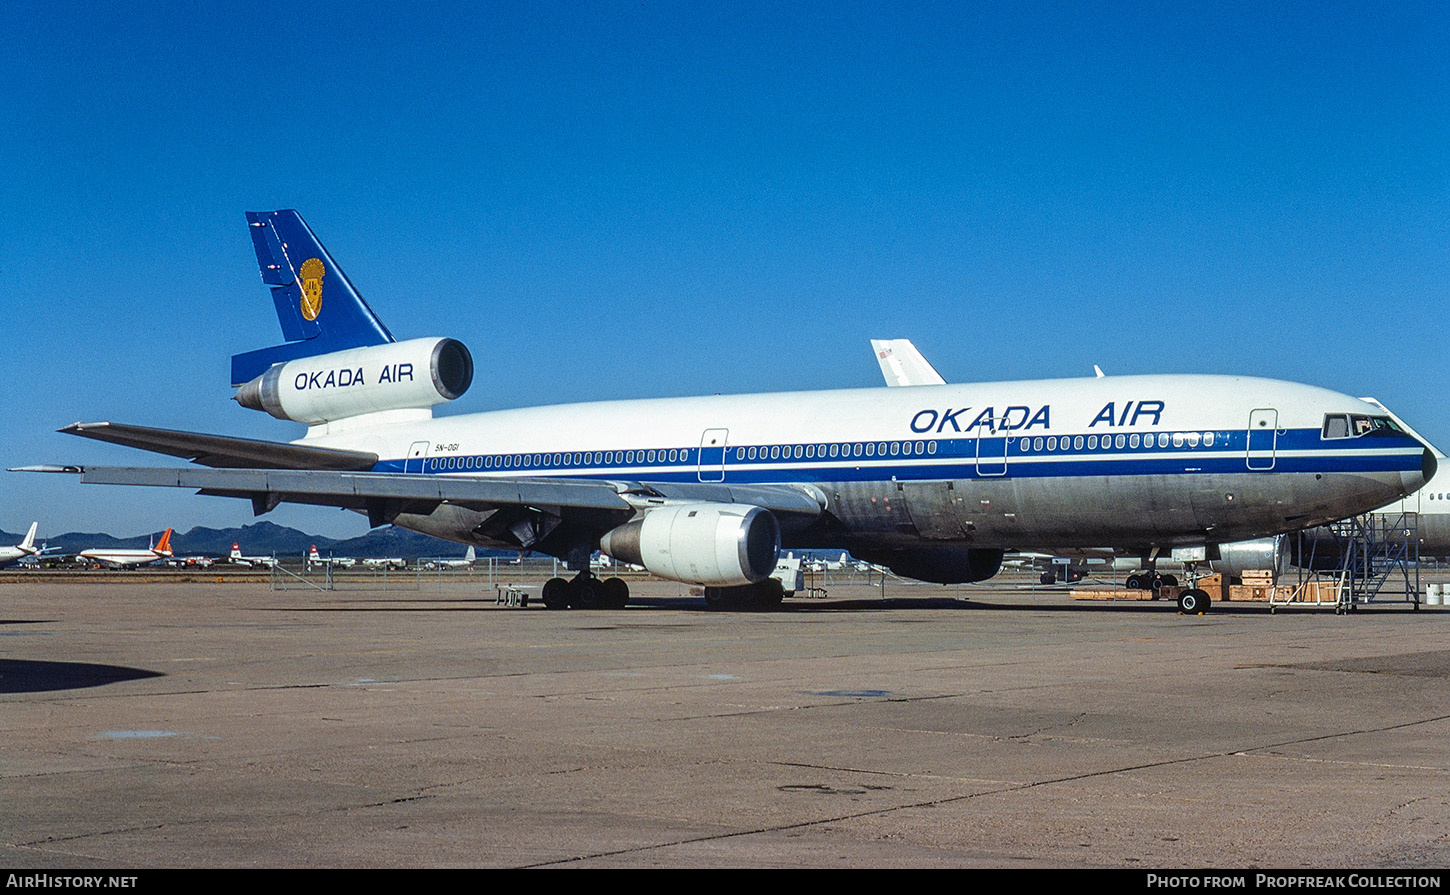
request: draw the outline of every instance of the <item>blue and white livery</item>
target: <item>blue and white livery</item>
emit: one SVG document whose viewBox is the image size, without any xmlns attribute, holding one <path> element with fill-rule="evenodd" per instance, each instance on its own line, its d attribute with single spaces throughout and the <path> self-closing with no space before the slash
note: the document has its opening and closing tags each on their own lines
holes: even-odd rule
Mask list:
<svg viewBox="0 0 1450 895">
<path fill-rule="evenodd" d="M 271 288 L 286 343 L 233 358 L 233 384 L 242 405 L 310 425 L 305 438 L 279 443 L 106 423 L 74 424 L 63 431 L 188 458 L 199 468 L 84 468 L 84 481 L 197 488 L 203 493 L 251 498 L 259 514 L 284 501 L 347 507 L 366 514 L 374 525 L 390 523 L 466 544 L 538 551 L 565 559 L 578 576 L 545 587 L 549 605 L 621 605 L 623 582 L 594 580 L 587 558 L 595 549 L 668 578 L 705 585 L 708 599 L 779 600 L 767 582 L 781 547 L 842 549 L 903 575 L 933 582 L 976 582 L 997 573 L 1004 550 L 1051 550 L 1109 544 L 1146 553 L 1268 536 L 1354 515 L 1412 494 L 1435 470 L 1433 453 L 1383 409 L 1357 398 L 1309 385 L 1233 376 L 1137 376 L 619 401 L 514 409 L 434 418 L 432 407 L 461 396 L 473 382 L 473 360 L 464 345 L 447 337 L 395 341 L 295 211 L 247 214 L 265 283 Z"/>
</svg>

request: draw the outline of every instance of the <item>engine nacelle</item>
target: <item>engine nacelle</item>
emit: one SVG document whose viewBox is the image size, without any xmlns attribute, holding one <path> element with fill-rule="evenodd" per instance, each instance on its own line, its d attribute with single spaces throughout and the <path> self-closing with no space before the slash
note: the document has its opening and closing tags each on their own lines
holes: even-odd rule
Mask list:
<svg viewBox="0 0 1450 895">
<path fill-rule="evenodd" d="M 471 355 L 461 342 L 451 339 L 426 338 L 334 352 L 277 364 L 239 389 L 234 399 L 247 408 L 265 411 L 277 418 L 314 424 L 388 410 L 429 408 L 461 396 L 471 384 L 474 369 Z"/>
<path fill-rule="evenodd" d="M 1271 571 L 1277 576 L 1286 571 L 1287 557 L 1284 547 L 1285 538 L 1281 535 L 1248 541 L 1220 544 L 1210 549 L 1208 566 L 1216 573 L 1240 577 L 1244 571 Z"/>
<path fill-rule="evenodd" d="M 715 587 L 743 585 L 762 581 L 775 571 L 780 547 L 780 530 L 774 515 L 760 507 L 731 504 L 700 503 L 662 506 L 648 511 L 644 516 L 611 530 L 601 538 L 601 551 L 617 560 L 642 566 L 654 574 L 677 581 Z"/>
</svg>

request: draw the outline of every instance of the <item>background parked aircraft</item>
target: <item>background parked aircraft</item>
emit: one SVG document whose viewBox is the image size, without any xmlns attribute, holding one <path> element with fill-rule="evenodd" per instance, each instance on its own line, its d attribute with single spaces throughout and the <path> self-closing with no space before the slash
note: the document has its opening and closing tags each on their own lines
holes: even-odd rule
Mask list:
<svg viewBox="0 0 1450 895">
<path fill-rule="evenodd" d="M 228 559 L 229 563 L 252 567 L 261 567 L 270 568 L 276 565 L 278 561 L 275 556 L 246 556 L 242 554 L 238 543 L 233 543 Z"/>
<path fill-rule="evenodd" d="M 0 564 L 12 562 L 25 557 L 37 556 L 41 552 L 40 548 L 35 548 L 33 544 L 38 528 L 38 521 L 32 523 L 27 533 L 19 545 L 7 547 L 0 547 Z"/>
<path fill-rule="evenodd" d="M 170 544 L 172 529 L 168 528 L 154 545 L 145 549 L 95 548 L 82 551 L 76 555 L 80 559 L 117 568 L 133 567 L 151 563 L 173 556 Z"/>
<path fill-rule="evenodd" d="M 321 556 L 316 546 L 311 544 L 306 562 L 309 568 L 315 565 L 349 568 L 353 566 L 358 562 L 355 558 L 347 557 Z"/>
<path fill-rule="evenodd" d="M 452 569 L 472 567 L 476 561 L 476 549 L 470 545 L 461 559 L 436 558 L 425 562 L 425 568 L 432 569 Z"/>
</svg>

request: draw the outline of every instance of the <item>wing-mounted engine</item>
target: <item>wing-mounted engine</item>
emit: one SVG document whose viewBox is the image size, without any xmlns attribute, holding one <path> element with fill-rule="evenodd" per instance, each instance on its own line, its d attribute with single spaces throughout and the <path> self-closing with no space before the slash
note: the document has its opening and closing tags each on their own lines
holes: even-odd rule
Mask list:
<svg viewBox="0 0 1450 895">
<path fill-rule="evenodd" d="M 1285 548 L 1285 536 L 1281 535 L 1252 540 L 1221 544 L 1210 548 L 1208 565 L 1216 573 L 1240 577 L 1245 571 L 1272 571 L 1276 576 L 1285 573 L 1288 559 Z"/>
<path fill-rule="evenodd" d="M 679 581 L 715 587 L 743 585 L 762 581 L 773 573 L 779 556 L 780 532 L 777 520 L 770 511 L 754 506 L 717 503 L 692 503 L 660 506 L 635 519 L 606 533 L 600 540 L 601 551 L 615 559 L 643 567 L 657 575 Z"/>
<path fill-rule="evenodd" d="M 234 398 L 244 407 L 266 412 L 280 419 L 315 424 L 380 412 L 412 409 L 429 411 L 433 406 L 456 399 L 466 392 L 473 378 L 473 361 L 467 348 L 455 339 L 425 338 L 350 349 L 273 364 L 264 373 L 241 386 Z"/>
</svg>

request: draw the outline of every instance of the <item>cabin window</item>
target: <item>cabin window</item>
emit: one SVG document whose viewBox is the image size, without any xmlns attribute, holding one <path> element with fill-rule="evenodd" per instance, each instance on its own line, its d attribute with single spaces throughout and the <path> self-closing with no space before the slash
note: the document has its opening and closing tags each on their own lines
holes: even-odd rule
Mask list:
<svg viewBox="0 0 1450 895">
<path fill-rule="evenodd" d="M 1210 447 L 1214 444 L 1215 436 L 1212 431 L 1203 432 L 1203 443 L 1206 447 Z"/>
<path fill-rule="evenodd" d="M 1116 448 L 1121 449 L 1125 447 L 1126 441 L 1126 437 L 1122 434 L 1115 435 L 1114 444 Z"/>
</svg>

